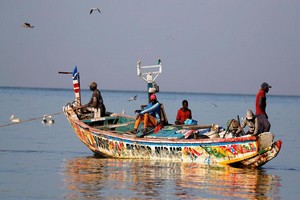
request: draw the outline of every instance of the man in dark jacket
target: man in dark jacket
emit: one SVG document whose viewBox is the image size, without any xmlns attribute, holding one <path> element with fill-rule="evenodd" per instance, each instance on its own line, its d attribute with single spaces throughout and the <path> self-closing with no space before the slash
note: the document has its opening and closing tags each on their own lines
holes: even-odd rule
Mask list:
<svg viewBox="0 0 300 200">
<path fill-rule="evenodd" d="M 81 107 L 86 108 L 87 108 L 89 111 L 91 107 L 92 108 L 100 109 L 100 114 L 101 116 L 105 116 L 106 109 L 102 98 L 101 93 L 97 88 L 97 83 L 93 82 L 90 85 L 90 89 L 93 93 L 92 94 L 91 100 L 86 104 Z"/>
</svg>

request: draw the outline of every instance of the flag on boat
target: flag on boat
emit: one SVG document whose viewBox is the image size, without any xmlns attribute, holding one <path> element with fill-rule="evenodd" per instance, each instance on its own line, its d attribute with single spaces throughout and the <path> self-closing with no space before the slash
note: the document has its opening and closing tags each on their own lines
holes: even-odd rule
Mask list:
<svg viewBox="0 0 300 200">
<path fill-rule="evenodd" d="M 80 87 L 79 74 L 77 70 L 77 66 L 75 66 L 75 67 L 72 74 L 73 84 L 74 91 L 77 105 L 80 105 L 81 104 L 80 99 Z"/>
</svg>

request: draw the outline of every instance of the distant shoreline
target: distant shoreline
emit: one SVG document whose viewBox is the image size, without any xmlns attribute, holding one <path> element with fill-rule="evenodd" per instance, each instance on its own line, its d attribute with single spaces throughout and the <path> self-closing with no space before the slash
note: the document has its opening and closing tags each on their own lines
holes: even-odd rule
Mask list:
<svg viewBox="0 0 300 200">
<path fill-rule="evenodd" d="M 160 93 L 175 94 L 193 94 L 212 95 L 224 95 L 229 96 L 227 95 L 244 96 L 254 96 L 257 94 L 250 94 L 232 93 L 217 93 L 199 92 L 185 92 L 179 91 L 181 92 L 169 91 L 160 91 Z M 28 89 L 33 90 L 31 89 L 42 90 L 49 90 L 53 91 L 54 90 L 58 90 L 73 91 L 73 88 L 55 88 L 37 87 L 26 87 L 8 86 L 0 86 L 0 89 L 24 89 L 24 90 Z M 143 93 L 146 91 L 134 90 L 113 90 L 101 89 L 101 91 L 106 92 L 126 92 L 139 93 Z M 282 95 L 272 94 L 268 94 L 268 96 L 288 97 L 300 97 L 300 95 Z M 81 89 L 81 91 L 89 91 L 89 89 Z"/>
</svg>

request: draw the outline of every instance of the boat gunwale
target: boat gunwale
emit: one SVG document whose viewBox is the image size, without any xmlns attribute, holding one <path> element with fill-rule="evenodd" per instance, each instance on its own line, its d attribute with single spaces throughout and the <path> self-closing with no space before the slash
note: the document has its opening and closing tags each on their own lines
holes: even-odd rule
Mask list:
<svg viewBox="0 0 300 200">
<path fill-rule="evenodd" d="M 71 110 L 72 113 L 74 109 L 69 109 L 64 112 L 68 114 L 68 116 L 67 117 L 75 123 L 84 129 L 88 129 L 90 133 L 95 134 L 93 135 L 108 137 L 113 140 L 119 140 L 133 142 L 131 143 L 138 142 L 156 143 L 175 144 L 187 144 L 192 145 L 190 144 L 208 145 L 213 144 L 218 146 L 221 145 L 225 145 L 238 142 L 242 142 L 241 143 L 249 141 L 252 142 L 257 142 L 257 138 L 256 137 L 251 135 L 247 136 L 232 138 L 222 138 L 194 139 L 176 138 L 172 139 L 168 138 L 152 138 L 136 137 L 135 138 L 133 134 L 132 137 L 127 137 L 130 135 L 126 135 L 125 136 L 126 132 L 114 133 L 113 131 L 109 131 L 103 130 L 90 126 L 76 117 L 78 116 L 76 115 L 75 114 L 76 118 L 72 117 L 75 116 L 71 114 L 67 111 Z M 125 115 L 119 115 L 121 116 L 128 117 Z"/>
</svg>

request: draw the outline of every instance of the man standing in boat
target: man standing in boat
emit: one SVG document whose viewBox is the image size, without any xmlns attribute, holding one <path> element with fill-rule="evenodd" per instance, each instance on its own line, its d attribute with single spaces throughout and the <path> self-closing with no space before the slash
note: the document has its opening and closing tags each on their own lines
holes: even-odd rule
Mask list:
<svg viewBox="0 0 300 200">
<path fill-rule="evenodd" d="M 144 128 L 143 133 L 145 133 L 148 131 L 147 129 L 149 125 L 155 127 L 160 123 L 161 115 L 161 111 L 160 104 L 157 100 L 157 98 L 155 94 L 151 94 L 150 98 L 150 102 L 147 105 L 143 110 L 136 110 L 136 111 L 138 114 L 135 122 L 134 129 L 131 131 L 129 132 L 136 134 L 140 123 L 143 121 L 144 123 Z"/>
<path fill-rule="evenodd" d="M 271 125 L 268 119 L 268 116 L 266 112 L 266 104 L 267 106 L 266 99 L 266 95 L 271 87 L 268 83 L 264 82 L 261 84 L 261 88 L 258 92 L 256 96 L 256 115 L 258 119 L 259 123 L 259 131 L 260 133 L 265 132 L 269 132 Z"/>
<path fill-rule="evenodd" d="M 90 89 L 93 93 L 92 94 L 91 100 L 86 104 L 81 107 L 85 108 L 87 110 L 92 111 L 94 109 L 100 109 L 100 116 L 105 116 L 106 109 L 102 98 L 101 93 L 97 88 L 97 83 L 93 82 L 91 83 L 90 84 Z"/>
</svg>

